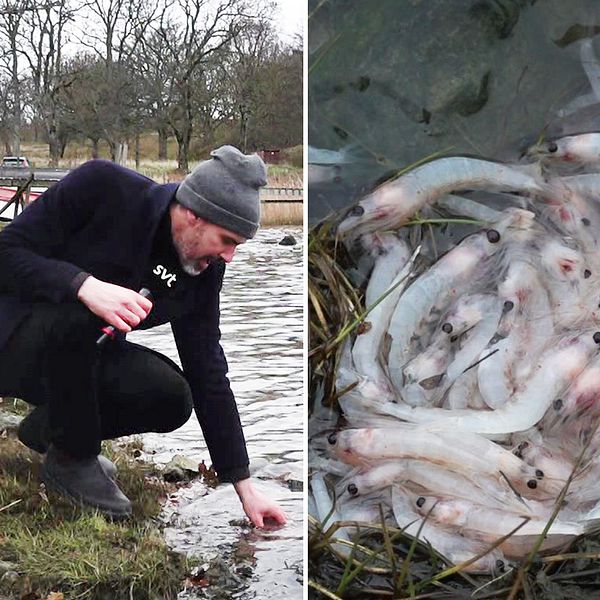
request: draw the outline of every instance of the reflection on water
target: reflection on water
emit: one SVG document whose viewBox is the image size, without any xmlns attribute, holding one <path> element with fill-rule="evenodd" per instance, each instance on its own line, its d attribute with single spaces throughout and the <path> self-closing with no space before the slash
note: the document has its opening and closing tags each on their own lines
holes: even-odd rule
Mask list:
<svg viewBox="0 0 600 600">
<path fill-rule="evenodd" d="M 595 0 L 430 0 L 426 2 L 386 0 L 371 3 L 360 0 L 309 0 L 309 117 L 309 157 L 310 219 L 316 221 L 363 195 L 381 177 L 433 154 L 467 154 L 512 161 L 517 159 L 522 148 L 542 135 L 560 135 L 600 129 L 600 99 L 598 94 L 600 43 L 600 4 Z M 582 42 L 592 42 L 592 56 L 582 53 Z"/>
<path fill-rule="evenodd" d="M 302 481 L 303 413 L 302 379 L 303 367 L 302 332 L 303 290 L 301 229 L 282 229 L 260 230 L 255 239 L 240 247 L 233 262 L 228 267 L 221 298 L 221 320 L 222 342 L 229 364 L 229 377 L 239 406 L 253 471 L 262 490 L 281 503 L 289 518 L 288 524 L 278 531 L 262 532 L 251 530 L 239 521 L 244 514 L 232 486 L 226 485 L 207 493 L 203 485 L 196 484 L 185 490 L 168 506 L 170 524 L 166 538 L 175 549 L 197 555 L 218 554 L 241 562 L 244 567 L 233 585 L 240 591 L 238 598 L 275 597 L 285 593 L 289 598 L 301 598 L 302 588 L 299 578 L 302 561 L 302 493 L 288 481 Z M 174 454 L 183 454 L 192 459 L 210 461 L 197 419 L 193 415 L 186 425 L 170 434 L 146 434 L 143 438 L 145 448 L 154 453 L 153 459 L 160 463 L 167 463 Z M 129 339 L 156 349 L 179 362 L 170 325 L 129 335 Z M 277 241 L 289 232 L 300 242 L 295 246 L 279 246 Z"/>
</svg>

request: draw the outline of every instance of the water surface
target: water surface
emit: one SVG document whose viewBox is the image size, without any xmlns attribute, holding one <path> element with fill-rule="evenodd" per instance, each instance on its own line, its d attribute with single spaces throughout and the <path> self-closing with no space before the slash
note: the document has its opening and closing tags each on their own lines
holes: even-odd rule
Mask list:
<svg viewBox="0 0 600 600">
<path fill-rule="evenodd" d="M 595 0 L 382 0 L 376 3 L 359 0 L 309 0 L 309 139 L 311 147 L 342 152 L 337 156 L 309 149 L 309 216 L 313 222 L 357 200 L 382 177 L 432 155 L 473 155 L 498 160 L 517 161 L 522 148 L 544 135 L 560 135 L 600 129 L 600 98 L 591 104 L 576 106 L 593 92 L 584 65 L 600 74 L 600 39 L 600 4 Z M 591 39 L 596 59 L 583 65 L 581 55 L 581 41 Z"/>
<path fill-rule="evenodd" d="M 288 516 L 288 525 L 276 531 L 259 531 L 246 526 L 243 511 L 231 484 L 207 491 L 201 483 L 184 489 L 166 507 L 165 518 L 170 523 L 166 532 L 167 540 L 174 549 L 204 557 L 218 554 L 240 567 L 231 592 L 237 598 L 302 597 L 301 571 L 302 559 L 303 495 L 295 482 L 302 481 L 303 418 L 303 325 L 302 231 L 298 228 L 260 230 L 256 238 L 241 246 L 227 270 L 221 297 L 221 319 L 222 343 L 228 360 L 230 381 L 238 403 L 254 474 L 261 489 L 281 504 Z M 147 434 L 143 436 L 144 447 L 156 462 L 165 464 L 176 454 L 211 464 L 197 418 L 193 416 L 180 430 L 165 434 Z M 169 325 L 130 334 L 129 339 L 156 349 L 179 363 L 178 356 Z M 294 246 L 279 246 L 279 242 L 287 232 L 300 242 Z"/>
</svg>

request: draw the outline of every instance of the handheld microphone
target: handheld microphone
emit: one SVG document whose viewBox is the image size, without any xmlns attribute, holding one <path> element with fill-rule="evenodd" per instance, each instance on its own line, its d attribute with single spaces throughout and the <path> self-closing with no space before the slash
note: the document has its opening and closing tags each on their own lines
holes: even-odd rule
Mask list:
<svg viewBox="0 0 600 600">
<path fill-rule="evenodd" d="M 100 347 L 109 339 L 114 339 L 116 332 L 115 327 L 111 325 L 108 325 L 100 330 L 104 333 L 96 340 L 96 345 Z M 150 290 L 146 288 L 141 288 L 138 293 L 144 297 L 151 298 L 151 294 Z"/>
</svg>

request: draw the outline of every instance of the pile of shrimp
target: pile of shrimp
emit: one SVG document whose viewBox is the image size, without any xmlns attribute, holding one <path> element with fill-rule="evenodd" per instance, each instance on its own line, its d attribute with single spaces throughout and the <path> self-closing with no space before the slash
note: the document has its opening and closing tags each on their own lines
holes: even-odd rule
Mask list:
<svg viewBox="0 0 600 600">
<path fill-rule="evenodd" d="M 472 572 L 499 572 L 527 556 L 554 515 L 539 551 L 555 551 L 599 525 L 600 509 L 600 343 L 600 174 L 600 132 L 549 140 L 531 147 L 518 165 L 471 158 L 445 157 L 425 164 L 377 188 L 354 207 L 339 226 L 339 235 L 373 258 L 365 296 L 368 312 L 360 332 L 344 349 L 336 380 L 344 425 L 324 432 L 321 446 L 312 443 L 312 510 L 321 521 L 350 520 L 380 523 L 381 506 L 391 523 L 429 543 L 453 565 L 477 558 L 465 569 Z M 471 231 L 439 256 L 429 238 L 416 239 L 413 224 L 445 214 L 471 222 Z M 352 528 L 341 528 L 337 536 L 351 541 Z M 515 529 L 515 533 L 491 551 L 485 550 Z"/>
</svg>

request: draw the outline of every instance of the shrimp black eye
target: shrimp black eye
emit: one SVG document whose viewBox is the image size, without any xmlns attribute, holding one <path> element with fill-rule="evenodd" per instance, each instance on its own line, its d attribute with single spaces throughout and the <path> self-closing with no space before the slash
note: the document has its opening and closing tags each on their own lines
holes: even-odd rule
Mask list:
<svg viewBox="0 0 600 600">
<path fill-rule="evenodd" d="M 538 469 L 537 469 L 535 473 L 537 477 L 542 478 L 544 477 L 544 472 L 542 470 Z"/>
<path fill-rule="evenodd" d="M 513 302 L 509 300 L 505 301 L 503 306 L 504 312 L 508 312 L 512 310 L 514 307 L 514 302 Z"/>
<path fill-rule="evenodd" d="M 500 234 L 497 230 L 491 229 L 487 231 L 486 235 L 489 242 L 494 244 L 500 241 Z"/>
<path fill-rule="evenodd" d="M 350 483 L 347 487 L 347 491 L 348 491 L 350 495 L 354 496 L 358 493 L 358 489 L 356 485 L 352 483 Z"/>
<path fill-rule="evenodd" d="M 595 332 L 593 336 L 593 341 L 598 344 L 600 344 L 600 332 Z"/>
<path fill-rule="evenodd" d="M 527 486 L 531 489 L 536 489 L 537 487 L 537 481 L 536 481 L 532 479 L 527 482 Z"/>
<path fill-rule="evenodd" d="M 423 497 L 419 497 L 416 502 L 416 503 L 418 507 L 422 507 L 425 503 L 426 499 Z"/>
<path fill-rule="evenodd" d="M 549 142 L 547 146 L 548 151 L 551 153 L 555 153 L 558 149 L 558 147 L 556 143 L 554 142 Z"/>
<path fill-rule="evenodd" d="M 453 327 L 450 322 L 449 324 L 448 322 L 442 325 L 442 331 L 448 334 L 449 334 L 453 331 Z"/>
<path fill-rule="evenodd" d="M 454 343 L 458 338 L 458 336 L 452 336 L 450 339 L 451 343 Z"/>
<path fill-rule="evenodd" d="M 329 444 L 333 445 L 334 444 L 336 443 L 337 439 L 337 433 L 335 432 L 329 435 L 327 439 L 328 439 Z"/>
<path fill-rule="evenodd" d="M 503 571 L 505 568 L 505 562 L 499 559 L 496 562 L 496 568 L 499 570 Z"/>
<path fill-rule="evenodd" d="M 351 209 L 348 214 L 348 216 L 353 217 L 358 217 L 363 215 L 365 211 L 363 207 L 359 205 L 357 205 Z"/>
<path fill-rule="evenodd" d="M 529 443 L 525 441 L 519 444 L 518 449 L 519 451 L 523 451 L 525 449 L 529 446 Z"/>
<path fill-rule="evenodd" d="M 585 279 L 589 278 L 592 274 L 592 273 L 589 269 L 585 269 L 583 275 Z"/>
<path fill-rule="evenodd" d="M 553 408 L 558 411 L 559 410 L 563 407 L 563 403 L 562 399 L 556 399 L 553 404 Z"/>
<path fill-rule="evenodd" d="M 588 226 L 592 223 L 591 222 L 588 218 L 584 217 L 581 220 L 581 221 L 584 226 Z"/>
</svg>

